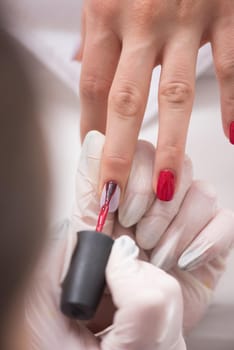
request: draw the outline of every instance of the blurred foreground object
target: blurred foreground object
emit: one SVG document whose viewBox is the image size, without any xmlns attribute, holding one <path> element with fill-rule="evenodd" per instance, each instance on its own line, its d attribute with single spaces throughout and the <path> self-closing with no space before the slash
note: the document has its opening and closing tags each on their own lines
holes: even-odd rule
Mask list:
<svg viewBox="0 0 234 350">
<path fill-rule="evenodd" d="M 35 98 L 31 81 L 25 66 L 22 48 L 4 30 L 0 23 L 0 71 L 1 77 L 0 86 L 0 214 L 1 231 L 0 236 L 0 275 L 1 279 L 0 292 L 0 322 L 1 326 L 0 335 L 0 349 L 13 349 L 13 345 L 5 344 L 10 329 L 12 339 L 12 317 L 17 318 L 18 310 L 17 305 L 19 301 L 19 296 L 23 291 L 29 275 L 34 265 L 46 232 L 48 209 L 48 171 L 41 128 L 37 116 Z"/>
</svg>

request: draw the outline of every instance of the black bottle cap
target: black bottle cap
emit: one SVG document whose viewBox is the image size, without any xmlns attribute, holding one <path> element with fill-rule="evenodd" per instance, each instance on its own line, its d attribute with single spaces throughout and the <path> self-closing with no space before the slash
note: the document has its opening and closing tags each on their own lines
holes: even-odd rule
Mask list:
<svg viewBox="0 0 234 350">
<path fill-rule="evenodd" d="M 62 286 L 61 309 L 64 314 L 69 317 L 81 320 L 88 320 L 93 317 L 100 301 L 105 287 L 105 270 L 111 251 L 114 240 L 107 235 L 94 231 L 83 231 L 78 233 L 78 241 L 74 251 L 68 272 Z"/>
</svg>

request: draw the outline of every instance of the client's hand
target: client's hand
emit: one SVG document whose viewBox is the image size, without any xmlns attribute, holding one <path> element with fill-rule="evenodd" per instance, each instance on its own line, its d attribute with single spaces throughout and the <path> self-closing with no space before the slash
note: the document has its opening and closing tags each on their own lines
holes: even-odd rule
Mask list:
<svg viewBox="0 0 234 350">
<path fill-rule="evenodd" d="M 99 206 L 97 191 L 100 159 L 104 142 L 104 136 L 94 132 L 88 135 L 84 143 L 76 180 L 77 187 L 76 204 L 71 224 L 66 227 L 58 228 L 50 238 L 46 250 L 40 260 L 26 300 L 26 325 L 31 350 L 38 350 L 64 349 L 73 350 L 184 350 L 185 346 L 182 334 L 183 305 L 181 289 L 175 278 L 147 262 L 136 259 L 139 251 L 134 241 L 127 236 L 135 236 L 135 225 L 126 230 L 120 225 L 118 219 L 114 214 L 110 214 L 104 231 L 117 237 L 122 236 L 115 241 L 106 271 L 108 289 L 104 295 L 95 319 L 88 323 L 75 322 L 63 316 L 59 309 L 61 290 L 61 284 L 66 274 L 70 261 L 76 238 L 76 231 L 95 228 Z M 150 207 L 154 200 L 154 194 L 148 190 L 151 181 L 147 182 L 149 177 L 152 173 L 153 152 L 148 144 L 140 142 L 126 195 L 126 201 L 121 205 L 120 217 L 127 216 L 128 220 L 137 223 Z M 107 327 L 111 326 L 98 337 L 93 334 Z M 124 206 L 128 203 L 129 207 L 125 213 Z M 142 253 L 142 257 L 147 261 L 147 256 Z M 134 193 L 140 191 L 136 196 L 136 202 Z"/>
</svg>

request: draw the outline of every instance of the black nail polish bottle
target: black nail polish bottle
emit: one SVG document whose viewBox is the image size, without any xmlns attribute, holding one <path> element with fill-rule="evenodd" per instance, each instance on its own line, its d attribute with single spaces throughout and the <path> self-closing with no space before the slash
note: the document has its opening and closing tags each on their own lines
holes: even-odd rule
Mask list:
<svg viewBox="0 0 234 350">
<path fill-rule="evenodd" d="M 78 239 L 72 258 L 69 270 L 62 285 L 61 308 L 62 312 L 68 317 L 80 320 L 88 320 L 93 317 L 100 301 L 105 287 L 105 270 L 111 251 L 114 240 L 110 237 L 102 233 L 95 231 L 82 231 L 77 233 Z"/>
</svg>

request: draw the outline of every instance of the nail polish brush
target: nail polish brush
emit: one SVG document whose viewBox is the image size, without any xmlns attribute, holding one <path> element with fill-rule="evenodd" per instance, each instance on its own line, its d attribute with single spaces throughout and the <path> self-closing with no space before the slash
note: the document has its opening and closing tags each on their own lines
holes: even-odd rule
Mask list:
<svg viewBox="0 0 234 350">
<path fill-rule="evenodd" d="M 110 237 L 102 232 L 104 226 L 110 209 L 111 202 L 118 186 L 115 182 L 109 181 L 106 185 L 104 202 L 100 210 L 97 221 L 96 230 L 94 231 L 89 230 L 83 231 L 77 233 L 78 239 L 73 254 L 68 272 L 62 285 L 61 310 L 68 317 L 81 320 L 90 320 L 94 315 L 101 299 L 105 286 L 105 270 L 111 251 L 114 240 Z"/>
</svg>

